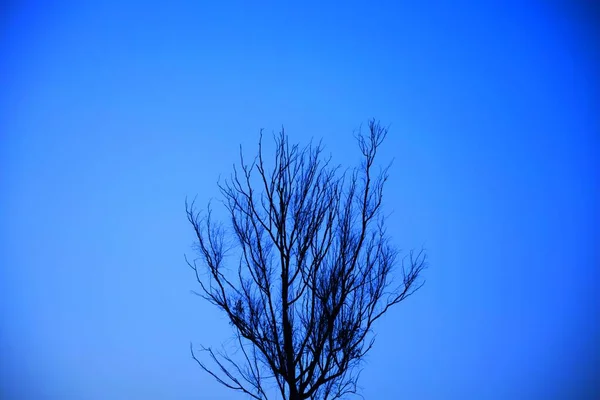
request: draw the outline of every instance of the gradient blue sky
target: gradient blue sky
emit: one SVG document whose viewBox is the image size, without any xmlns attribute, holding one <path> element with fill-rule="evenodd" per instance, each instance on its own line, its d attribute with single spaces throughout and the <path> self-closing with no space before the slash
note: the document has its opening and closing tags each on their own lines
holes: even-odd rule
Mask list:
<svg viewBox="0 0 600 400">
<path fill-rule="evenodd" d="M 157 6 L 146 3 L 99 2 L 95 5 L 19 2 L 4 10 L 0 24 L 1 318 L 0 390 L 7 399 L 244 399 L 205 376 L 189 356 L 189 342 L 218 345 L 231 334 L 225 319 L 189 291 L 197 287 L 182 255 L 192 255 L 193 233 L 184 216 L 184 197 L 198 195 L 201 204 L 218 195 L 216 178 L 229 173 L 241 143 L 253 155 L 259 129 L 277 130 L 283 123 L 293 142 L 321 138 L 337 162 L 356 163 L 359 155 L 351 131 L 372 116 L 392 126 L 379 161 L 395 159 L 385 200 L 390 232 L 401 249 L 425 246 L 431 259 L 424 288 L 377 323 L 377 344 L 368 357 L 360 384 L 366 399 L 590 399 L 600 366 L 599 271 L 599 54 L 590 10 L 534 1 L 442 2 L 243 2 L 217 1 Z"/>
</svg>

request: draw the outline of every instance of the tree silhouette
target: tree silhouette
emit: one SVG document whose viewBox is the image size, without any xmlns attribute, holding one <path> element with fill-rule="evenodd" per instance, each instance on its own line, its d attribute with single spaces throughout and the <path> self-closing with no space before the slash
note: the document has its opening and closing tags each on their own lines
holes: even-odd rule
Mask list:
<svg viewBox="0 0 600 400">
<path fill-rule="evenodd" d="M 204 361 L 197 357 L 191 344 L 192 356 L 204 370 L 226 387 L 243 392 L 255 399 L 267 399 L 267 381 L 275 382 L 283 399 L 334 399 L 356 392 L 360 362 L 373 345 L 372 326 L 377 319 L 422 286 L 417 279 L 425 266 L 426 255 L 423 251 L 411 253 L 398 263 L 398 251 L 389 242 L 381 209 L 384 185 L 388 177 L 388 168 L 373 172 L 376 154 L 389 131 L 371 119 L 367 135 L 359 131 L 356 137 L 363 160 L 359 167 L 343 172 L 340 167 L 331 165 L 331 157 L 324 159 L 322 143 L 302 147 L 290 144 L 283 130 L 275 137 L 276 150 L 272 168 L 267 168 L 264 157 L 261 132 L 257 155 L 248 166 L 240 150 L 240 169 L 234 167 L 231 178 L 219 186 L 231 220 L 231 231 L 212 220 L 210 202 L 206 212 L 198 212 L 193 203 L 186 205 L 187 218 L 195 230 L 199 258 L 187 264 L 195 271 L 200 287 L 198 294 L 225 313 L 234 329 L 239 361 L 224 352 L 201 347 L 206 356 Z M 238 250 L 234 268 L 228 267 L 225 262 L 234 249 Z M 393 271 L 399 272 L 402 281 L 393 282 Z M 206 361 L 215 363 L 211 369 Z"/>
</svg>

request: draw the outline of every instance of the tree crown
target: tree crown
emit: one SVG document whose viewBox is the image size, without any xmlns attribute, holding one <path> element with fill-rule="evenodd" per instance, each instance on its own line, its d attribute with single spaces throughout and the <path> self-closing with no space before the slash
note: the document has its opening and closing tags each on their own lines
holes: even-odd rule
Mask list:
<svg viewBox="0 0 600 400">
<path fill-rule="evenodd" d="M 225 353 L 202 347 L 217 368 L 210 368 L 192 352 L 194 358 L 202 368 L 226 387 L 243 392 L 255 399 L 267 399 L 266 380 L 274 380 L 283 399 L 335 399 L 357 391 L 358 365 L 373 345 L 372 324 L 392 307 L 405 299 L 422 285 L 417 279 L 425 266 L 425 252 L 412 252 L 398 263 L 398 252 L 388 239 L 381 210 L 384 185 L 388 177 L 388 168 L 373 172 L 375 157 L 389 130 L 374 120 L 370 120 L 366 135 L 359 131 L 356 137 L 363 160 L 359 167 L 344 171 L 324 157 L 322 144 L 303 146 L 291 145 L 283 129 L 275 139 L 276 150 L 272 168 L 267 168 L 263 153 L 262 130 L 257 155 L 248 166 L 240 150 L 240 168 L 234 166 L 232 177 L 219 187 L 232 222 L 230 235 L 223 225 L 212 221 L 210 204 L 205 213 L 197 211 L 193 202 L 186 205 L 187 216 L 196 234 L 200 266 L 194 261 L 188 263 L 195 272 L 201 289 L 198 294 L 225 313 L 234 329 L 236 342 L 242 355 L 239 361 Z M 239 258 L 236 269 L 225 266 L 226 254 L 237 247 Z M 398 264 L 402 281 L 394 282 L 392 271 Z"/>
</svg>

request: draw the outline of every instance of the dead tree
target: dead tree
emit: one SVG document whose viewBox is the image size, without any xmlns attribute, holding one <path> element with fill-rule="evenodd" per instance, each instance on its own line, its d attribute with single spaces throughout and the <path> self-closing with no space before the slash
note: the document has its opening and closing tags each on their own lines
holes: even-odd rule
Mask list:
<svg viewBox="0 0 600 400">
<path fill-rule="evenodd" d="M 219 186 L 231 221 L 230 230 L 212 220 L 210 203 L 205 213 L 196 211 L 194 203 L 186 204 L 187 216 L 197 235 L 198 260 L 188 263 L 195 272 L 201 289 L 197 293 L 226 314 L 234 329 L 239 361 L 226 353 L 203 347 L 204 361 L 196 356 L 191 345 L 192 356 L 204 370 L 226 387 L 243 392 L 255 399 L 267 399 L 267 381 L 275 382 L 283 399 L 334 399 L 357 392 L 358 366 L 373 345 L 372 324 L 392 307 L 405 299 L 422 285 L 418 278 L 425 265 L 424 251 L 412 253 L 399 262 L 397 249 L 389 243 L 381 210 L 384 185 L 388 177 L 388 168 L 373 171 L 376 154 L 387 134 L 387 129 L 371 119 L 366 134 L 359 132 L 356 136 L 363 160 L 359 167 L 344 172 L 331 164 L 331 157 L 324 159 L 322 144 L 303 146 L 291 145 L 283 131 L 275 137 L 276 151 L 271 169 L 264 158 L 261 132 L 257 155 L 248 166 L 240 150 L 240 170 L 234 166 L 232 177 Z M 239 250 L 233 268 L 227 266 L 228 255 L 233 248 Z M 206 364 L 207 360 L 215 364 L 212 369 Z"/>
</svg>

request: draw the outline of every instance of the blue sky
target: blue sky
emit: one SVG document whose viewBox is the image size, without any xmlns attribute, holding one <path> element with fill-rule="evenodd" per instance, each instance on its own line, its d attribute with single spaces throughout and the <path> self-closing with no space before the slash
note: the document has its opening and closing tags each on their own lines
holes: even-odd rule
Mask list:
<svg viewBox="0 0 600 400">
<path fill-rule="evenodd" d="M 293 142 L 321 138 L 337 162 L 354 165 L 360 157 L 351 132 L 372 116 L 392 126 L 379 161 L 395 159 L 385 199 L 390 234 L 401 249 L 427 247 L 430 264 L 423 289 L 392 311 L 376 325 L 377 343 L 368 357 L 360 384 L 367 399 L 540 399 L 593 398 L 594 371 L 600 369 L 599 271 L 599 137 L 598 49 L 589 10 L 537 2 L 253 2 L 220 1 L 165 5 L 107 2 L 93 5 L 25 2 L 7 9 L 0 24 L 0 217 L 2 221 L 0 262 L 1 330 L 0 390 L 9 398 L 88 399 L 244 399 L 215 383 L 190 359 L 189 342 L 218 345 L 231 335 L 223 317 L 191 293 L 196 283 L 182 256 L 192 254 L 193 233 L 184 216 L 184 198 L 197 195 L 201 204 L 218 195 L 216 179 L 229 173 L 241 143 L 249 156 L 254 153 L 260 127 L 270 132 L 284 125 Z"/>
</svg>

